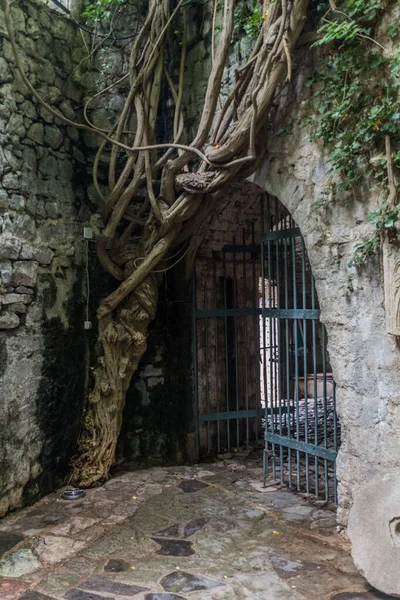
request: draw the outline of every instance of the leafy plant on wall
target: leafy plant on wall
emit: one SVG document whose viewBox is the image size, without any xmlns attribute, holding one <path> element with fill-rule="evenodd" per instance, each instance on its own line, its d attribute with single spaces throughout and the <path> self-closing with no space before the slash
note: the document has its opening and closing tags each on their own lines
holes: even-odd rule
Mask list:
<svg viewBox="0 0 400 600">
<path fill-rule="evenodd" d="M 327 52 L 308 84 L 316 88 L 313 94 L 315 115 L 306 120 L 312 131 L 311 139 L 320 139 L 330 150 L 332 182 L 326 195 L 326 199 L 350 191 L 366 179 L 379 193 L 380 207 L 369 216 L 369 221 L 375 224 L 376 234 L 357 246 L 352 264 L 360 267 L 376 252 L 382 235 L 387 233 L 393 242 L 397 236 L 396 226 L 400 218 L 397 202 L 398 185 L 395 174 L 400 167 L 400 53 L 393 44 L 386 48 L 375 39 L 377 30 L 383 16 L 390 3 L 379 0 L 346 0 L 338 3 L 331 2 L 320 5 L 320 10 L 325 12 L 322 24 L 318 31 L 320 37 L 313 45 L 327 47 Z M 400 35 L 400 25 L 391 24 L 384 33 L 388 42 L 397 42 Z"/>
</svg>

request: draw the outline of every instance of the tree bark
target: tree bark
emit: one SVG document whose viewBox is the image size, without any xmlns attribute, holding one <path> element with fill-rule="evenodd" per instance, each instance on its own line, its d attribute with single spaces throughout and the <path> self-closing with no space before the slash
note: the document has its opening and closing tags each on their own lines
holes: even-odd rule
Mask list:
<svg viewBox="0 0 400 600">
<path fill-rule="evenodd" d="M 71 484 L 86 488 L 108 479 L 110 475 L 110 469 L 115 459 L 116 447 L 122 424 L 123 411 L 127 392 L 132 376 L 136 370 L 141 359 L 147 348 L 147 330 L 156 313 L 160 278 L 156 274 L 150 273 L 135 290 L 124 299 L 115 310 L 100 318 L 98 323 L 99 339 L 104 351 L 94 372 L 94 386 L 89 396 L 88 405 L 83 421 L 83 426 L 79 442 L 77 457 L 73 460 L 70 480 Z"/>
</svg>

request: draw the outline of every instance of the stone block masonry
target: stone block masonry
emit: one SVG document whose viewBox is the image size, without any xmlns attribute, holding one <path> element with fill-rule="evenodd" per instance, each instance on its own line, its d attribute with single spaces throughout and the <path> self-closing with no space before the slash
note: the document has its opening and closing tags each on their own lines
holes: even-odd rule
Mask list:
<svg viewBox="0 0 400 600">
<path fill-rule="evenodd" d="M 9 510 L 20 506 L 53 489 L 65 474 L 75 442 L 85 389 L 86 344 L 83 329 L 83 287 L 84 251 L 82 231 L 89 214 L 85 203 L 87 174 L 75 157 L 75 147 L 79 140 L 77 131 L 66 127 L 41 108 L 26 89 L 17 72 L 0 13 L 0 379 L 0 516 Z M 79 31 L 63 16 L 50 10 L 43 2 L 22 0 L 12 3 L 11 10 L 21 59 L 29 79 L 43 97 L 68 117 L 80 119 L 79 108 L 83 90 L 78 67 L 81 57 L 77 50 L 83 43 Z"/>
<path fill-rule="evenodd" d="M 264 137 L 266 159 L 252 180 L 263 190 L 278 198 L 291 213 L 302 234 L 315 279 L 322 319 L 327 331 L 330 362 L 337 387 L 337 408 L 342 431 L 342 441 L 337 462 L 339 504 L 338 521 L 341 526 L 346 526 L 350 508 L 357 494 L 375 475 L 385 473 L 400 464 L 400 445 L 398 432 L 400 427 L 399 393 L 400 385 L 400 356 L 395 337 L 386 332 L 383 280 L 379 256 L 372 257 L 363 270 L 349 266 L 357 246 L 375 234 L 373 225 L 366 218 L 382 204 L 368 180 L 346 197 L 323 203 L 332 180 L 329 161 L 329 149 L 309 140 L 312 130 L 304 125 L 317 109 L 313 104 L 312 87 L 305 85 L 318 66 L 319 52 L 302 47 L 293 56 L 293 75 L 291 81 L 285 83 L 276 98 L 269 116 L 269 128 Z M 203 20 L 201 29 L 190 28 L 188 36 L 187 76 L 185 86 L 186 125 L 193 130 L 200 117 L 203 97 L 211 60 L 210 21 Z M 224 78 L 223 98 L 234 82 L 234 70 L 237 57 L 248 55 L 244 38 L 233 47 Z M 398 6 L 387 14 L 385 25 L 398 22 Z M 199 8 L 193 5 L 189 21 L 195 22 Z M 381 40 L 389 52 L 388 36 L 384 34 Z"/>
<path fill-rule="evenodd" d="M 92 225 L 96 233 L 98 215 L 89 220 L 98 209 L 98 199 L 93 187 L 90 167 L 99 144 L 99 137 L 86 132 L 81 136 L 77 129 L 66 127 L 41 108 L 25 88 L 16 70 L 3 19 L 0 12 L 0 514 L 30 503 L 45 493 L 52 491 L 64 480 L 74 450 L 89 378 L 89 363 L 95 362 L 96 328 L 84 331 L 86 293 L 83 227 Z M 128 394 L 124 429 L 120 439 L 119 459 L 155 462 L 181 460 L 187 432 L 192 419 L 186 398 L 191 376 L 182 372 L 180 360 L 166 357 L 175 355 L 176 348 L 189 359 L 189 337 L 181 327 L 181 317 L 173 304 L 162 310 L 150 334 L 149 350 Z M 11 9 L 20 56 L 30 81 L 45 100 L 71 120 L 83 121 L 82 107 L 92 89 L 97 92 L 119 77 L 120 71 L 126 67 L 125 43 L 104 44 L 92 58 L 89 71 L 82 33 L 65 16 L 52 10 L 41 0 L 13 0 Z M 98 127 L 109 128 L 111 118 L 121 109 L 126 88 L 122 84 L 92 103 L 91 121 Z M 93 245 L 89 244 L 91 295 L 90 317 L 94 322 L 96 305 L 116 286 L 98 263 Z M 165 322 L 179 322 L 179 334 L 167 345 Z M 187 321 L 191 324 L 191 311 L 186 305 Z M 181 415 L 179 421 L 171 417 L 176 411 Z M 108 166 L 107 157 L 100 170 Z"/>
</svg>

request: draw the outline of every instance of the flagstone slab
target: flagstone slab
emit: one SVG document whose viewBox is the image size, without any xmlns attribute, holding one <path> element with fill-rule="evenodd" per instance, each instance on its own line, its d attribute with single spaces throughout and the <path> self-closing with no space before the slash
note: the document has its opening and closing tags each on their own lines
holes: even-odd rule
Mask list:
<svg viewBox="0 0 400 600">
<path fill-rule="evenodd" d="M 183 596 L 179 596 L 175 594 L 163 593 L 153 593 L 151 594 L 146 594 L 145 599 L 146 600 L 185 600 Z"/>
<path fill-rule="evenodd" d="M 119 573 L 122 572 L 127 571 L 131 568 L 130 567 L 129 563 L 122 559 L 110 559 L 105 566 L 104 569 L 105 572 Z"/>
<path fill-rule="evenodd" d="M 30 549 L 21 549 L 5 557 L 0 560 L 0 577 L 6 577 L 15 578 L 23 576 L 33 572 L 42 567 L 42 564 Z"/>
<path fill-rule="evenodd" d="M 74 540 L 68 537 L 60 536 L 44 536 L 40 538 L 36 548 L 36 554 L 41 558 L 44 563 L 53 564 L 61 561 L 74 555 L 85 547 L 85 542 Z"/>
<path fill-rule="evenodd" d="M 109 579 L 110 578 L 100 575 L 94 575 L 85 581 L 86 582 L 81 583 L 79 587 L 85 590 L 92 590 L 96 592 L 103 592 L 121 595 L 130 597 L 142 592 L 148 591 L 148 588 L 130 584 L 123 583 Z"/>
<path fill-rule="evenodd" d="M 186 493 L 194 493 L 198 492 L 203 489 L 209 487 L 208 485 L 200 481 L 194 480 L 192 480 L 188 479 L 190 480 L 186 480 L 182 481 L 179 485 L 179 488 L 183 490 L 185 494 Z"/>
<path fill-rule="evenodd" d="M 1 600 L 13 600 L 23 591 L 27 588 L 29 584 L 24 581 L 12 579 L 1 578 L 0 583 L 0 596 Z"/>
<path fill-rule="evenodd" d="M 24 540 L 24 536 L 17 533 L 7 532 L 0 532 L 0 558 L 7 552 Z"/>
<path fill-rule="evenodd" d="M 159 537 L 178 537 L 179 535 L 179 524 L 174 524 L 162 530 L 153 533 L 154 536 Z"/>
<path fill-rule="evenodd" d="M 157 552 L 158 555 L 165 556 L 185 557 L 192 556 L 195 552 L 194 548 L 193 550 L 192 542 L 188 541 L 157 538 L 153 538 L 151 539 L 161 546 Z"/>
<path fill-rule="evenodd" d="M 76 588 L 74 588 L 66 593 L 63 597 L 66 600 L 116 600 L 110 596 L 99 595 L 91 592 L 86 592 Z"/>
<path fill-rule="evenodd" d="M 49 596 L 33 590 L 29 590 L 24 594 L 20 597 L 20 600 L 54 600 L 54 598 Z"/>
<path fill-rule="evenodd" d="M 207 578 L 201 575 L 193 574 L 181 571 L 173 572 L 166 576 L 161 581 L 161 586 L 167 591 L 181 593 L 203 590 L 215 588 L 223 585 L 222 583 Z"/>
<path fill-rule="evenodd" d="M 184 537 L 188 537 L 192 535 L 203 528 L 204 526 L 208 521 L 208 519 L 202 518 L 197 518 L 190 521 L 185 525 L 184 532 Z"/>
</svg>

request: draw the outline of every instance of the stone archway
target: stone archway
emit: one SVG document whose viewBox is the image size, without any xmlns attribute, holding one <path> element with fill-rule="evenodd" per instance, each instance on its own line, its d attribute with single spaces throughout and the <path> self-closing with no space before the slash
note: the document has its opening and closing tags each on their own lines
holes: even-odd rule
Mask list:
<svg viewBox="0 0 400 600">
<path fill-rule="evenodd" d="M 325 325 L 329 336 L 329 351 L 334 378 L 337 384 L 337 406 L 342 429 L 342 443 L 337 462 L 339 505 L 338 522 L 345 527 L 354 496 L 361 487 L 376 474 L 400 464 L 400 440 L 398 434 L 400 423 L 400 356 L 394 337 L 385 333 L 384 293 L 379 258 L 374 258 L 361 272 L 349 266 L 356 246 L 371 232 L 365 217 L 376 208 L 376 198 L 367 192 L 363 197 L 354 195 L 346 202 L 329 202 L 319 210 L 315 207 L 325 192 L 329 180 L 327 160 L 318 146 L 307 141 L 303 130 L 299 129 L 290 135 L 275 139 L 266 159 L 254 177 L 254 182 L 268 192 L 281 198 L 300 228 L 303 235 L 314 275 L 321 308 L 321 319 Z"/>
<path fill-rule="evenodd" d="M 230 189 L 218 212 L 212 215 L 197 236 L 198 248 L 194 284 L 194 368 L 197 414 L 197 451 L 199 458 L 251 447 L 263 447 L 265 438 L 264 471 L 282 483 L 336 502 L 335 460 L 340 436 L 336 415 L 334 382 L 331 377 L 324 329 L 319 320 L 320 311 L 312 273 L 300 232 L 290 213 L 277 198 L 272 198 L 253 183 L 247 181 Z"/>
</svg>

